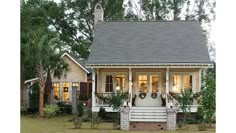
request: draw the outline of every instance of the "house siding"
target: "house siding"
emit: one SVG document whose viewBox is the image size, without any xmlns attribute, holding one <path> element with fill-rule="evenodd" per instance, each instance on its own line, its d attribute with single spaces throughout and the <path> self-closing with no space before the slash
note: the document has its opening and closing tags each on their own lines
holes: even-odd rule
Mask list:
<svg viewBox="0 0 236 133">
<path fill-rule="evenodd" d="M 64 81 L 73 82 L 87 82 L 87 73 L 80 67 L 68 57 L 66 56 L 63 57 L 63 58 L 65 62 L 69 64 L 69 70 L 70 71 L 66 72 L 66 79 L 63 73 L 63 75 L 62 75 L 60 79 L 59 79 L 56 77 L 52 76 L 52 81 L 55 82 L 60 82 Z"/>
</svg>

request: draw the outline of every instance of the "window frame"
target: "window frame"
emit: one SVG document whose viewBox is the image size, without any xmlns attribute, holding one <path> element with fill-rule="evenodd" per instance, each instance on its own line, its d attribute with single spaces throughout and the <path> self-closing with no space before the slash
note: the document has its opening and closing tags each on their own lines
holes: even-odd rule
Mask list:
<svg viewBox="0 0 236 133">
<path fill-rule="evenodd" d="M 128 78 L 127 80 L 128 76 L 128 73 L 126 72 L 103 72 L 102 75 L 102 93 L 114 93 L 112 92 L 106 92 L 105 88 L 106 76 L 108 75 L 112 75 L 113 77 L 117 75 L 124 75 L 125 77 L 125 85 L 124 89 L 127 90 L 128 90 Z M 116 87 L 116 81 L 113 82 L 113 91 L 117 88 L 114 88 L 115 85 Z"/>
<path fill-rule="evenodd" d="M 61 86 L 60 82 L 54 82 L 52 83 L 53 85 L 53 101 L 55 102 L 59 102 L 61 100 L 60 97 L 61 96 L 60 91 Z M 55 93 L 54 84 L 58 84 L 59 85 L 58 88 L 58 96 L 59 94 L 58 99 L 57 101 L 54 97 Z"/>
<path fill-rule="evenodd" d="M 147 75 L 147 87 L 148 93 L 152 94 L 150 93 L 152 93 L 150 89 L 150 76 L 154 75 L 158 75 L 158 92 L 156 93 L 162 92 L 162 84 L 163 80 L 162 82 L 162 76 L 161 72 L 136 72 L 136 88 L 135 86 L 136 94 L 138 92 L 139 94 L 139 78 L 138 80 L 140 74 L 141 75 Z"/>
<path fill-rule="evenodd" d="M 181 91 L 184 89 L 185 89 L 184 86 L 184 77 L 185 75 L 189 75 L 190 76 L 191 74 L 192 78 L 192 91 L 195 92 L 196 86 L 196 78 L 194 74 L 194 72 L 170 72 L 169 77 L 170 80 L 169 85 L 169 91 L 173 92 L 172 91 L 172 86 L 173 88 L 172 83 L 173 81 L 172 76 L 175 75 L 180 75 L 181 83 Z M 180 94 L 181 92 L 179 93 L 175 93 L 177 94 Z"/>
</svg>

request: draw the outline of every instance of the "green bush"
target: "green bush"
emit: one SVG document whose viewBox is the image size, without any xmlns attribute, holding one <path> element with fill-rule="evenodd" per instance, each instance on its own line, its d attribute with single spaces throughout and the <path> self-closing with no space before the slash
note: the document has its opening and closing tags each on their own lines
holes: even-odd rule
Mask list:
<svg viewBox="0 0 236 133">
<path fill-rule="evenodd" d="M 77 108 L 78 116 L 79 117 L 83 116 L 84 112 L 83 104 L 80 102 L 77 104 Z"/>
<path fill-rule="evenodd" d="M 98 113 L 98 117 L 105 119 L 106 119 L 106 117 L 107 111 L 106 113 L 105 108 L 101 107 L 100 108 Z"/>
<path fill-rule="evenodd" d="M 43 112 L 46 118 L 50 118 L 55 116 L 57 113 L 57 111 L 58 113 L 60 109 L 57 105 L 51 104 L 53 105 L 47 105 L 43 108 Z"/>
</svg>

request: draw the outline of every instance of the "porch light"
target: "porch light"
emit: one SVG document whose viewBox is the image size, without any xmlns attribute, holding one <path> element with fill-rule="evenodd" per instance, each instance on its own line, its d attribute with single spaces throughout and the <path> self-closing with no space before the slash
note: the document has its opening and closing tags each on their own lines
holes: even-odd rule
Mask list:
<svg viewBox="0 0 236 133">
<path fill-rule="evenodd" d="M 120 91 L 120 86 L 117 85 L 116 87 L 116 91 Z"/>
</svg>

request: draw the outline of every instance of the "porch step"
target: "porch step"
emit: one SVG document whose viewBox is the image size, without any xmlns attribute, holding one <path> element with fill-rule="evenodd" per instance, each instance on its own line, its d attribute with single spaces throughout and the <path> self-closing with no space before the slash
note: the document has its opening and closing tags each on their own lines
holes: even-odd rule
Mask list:
<svg viewBox="0 0 236 133">
<path fill-rule="evenodd" d="M 130 121 L 135 122 L 166 122 L 167 120 L 166 107 L 132 107 L 130 111 Z"/>
</svg>

